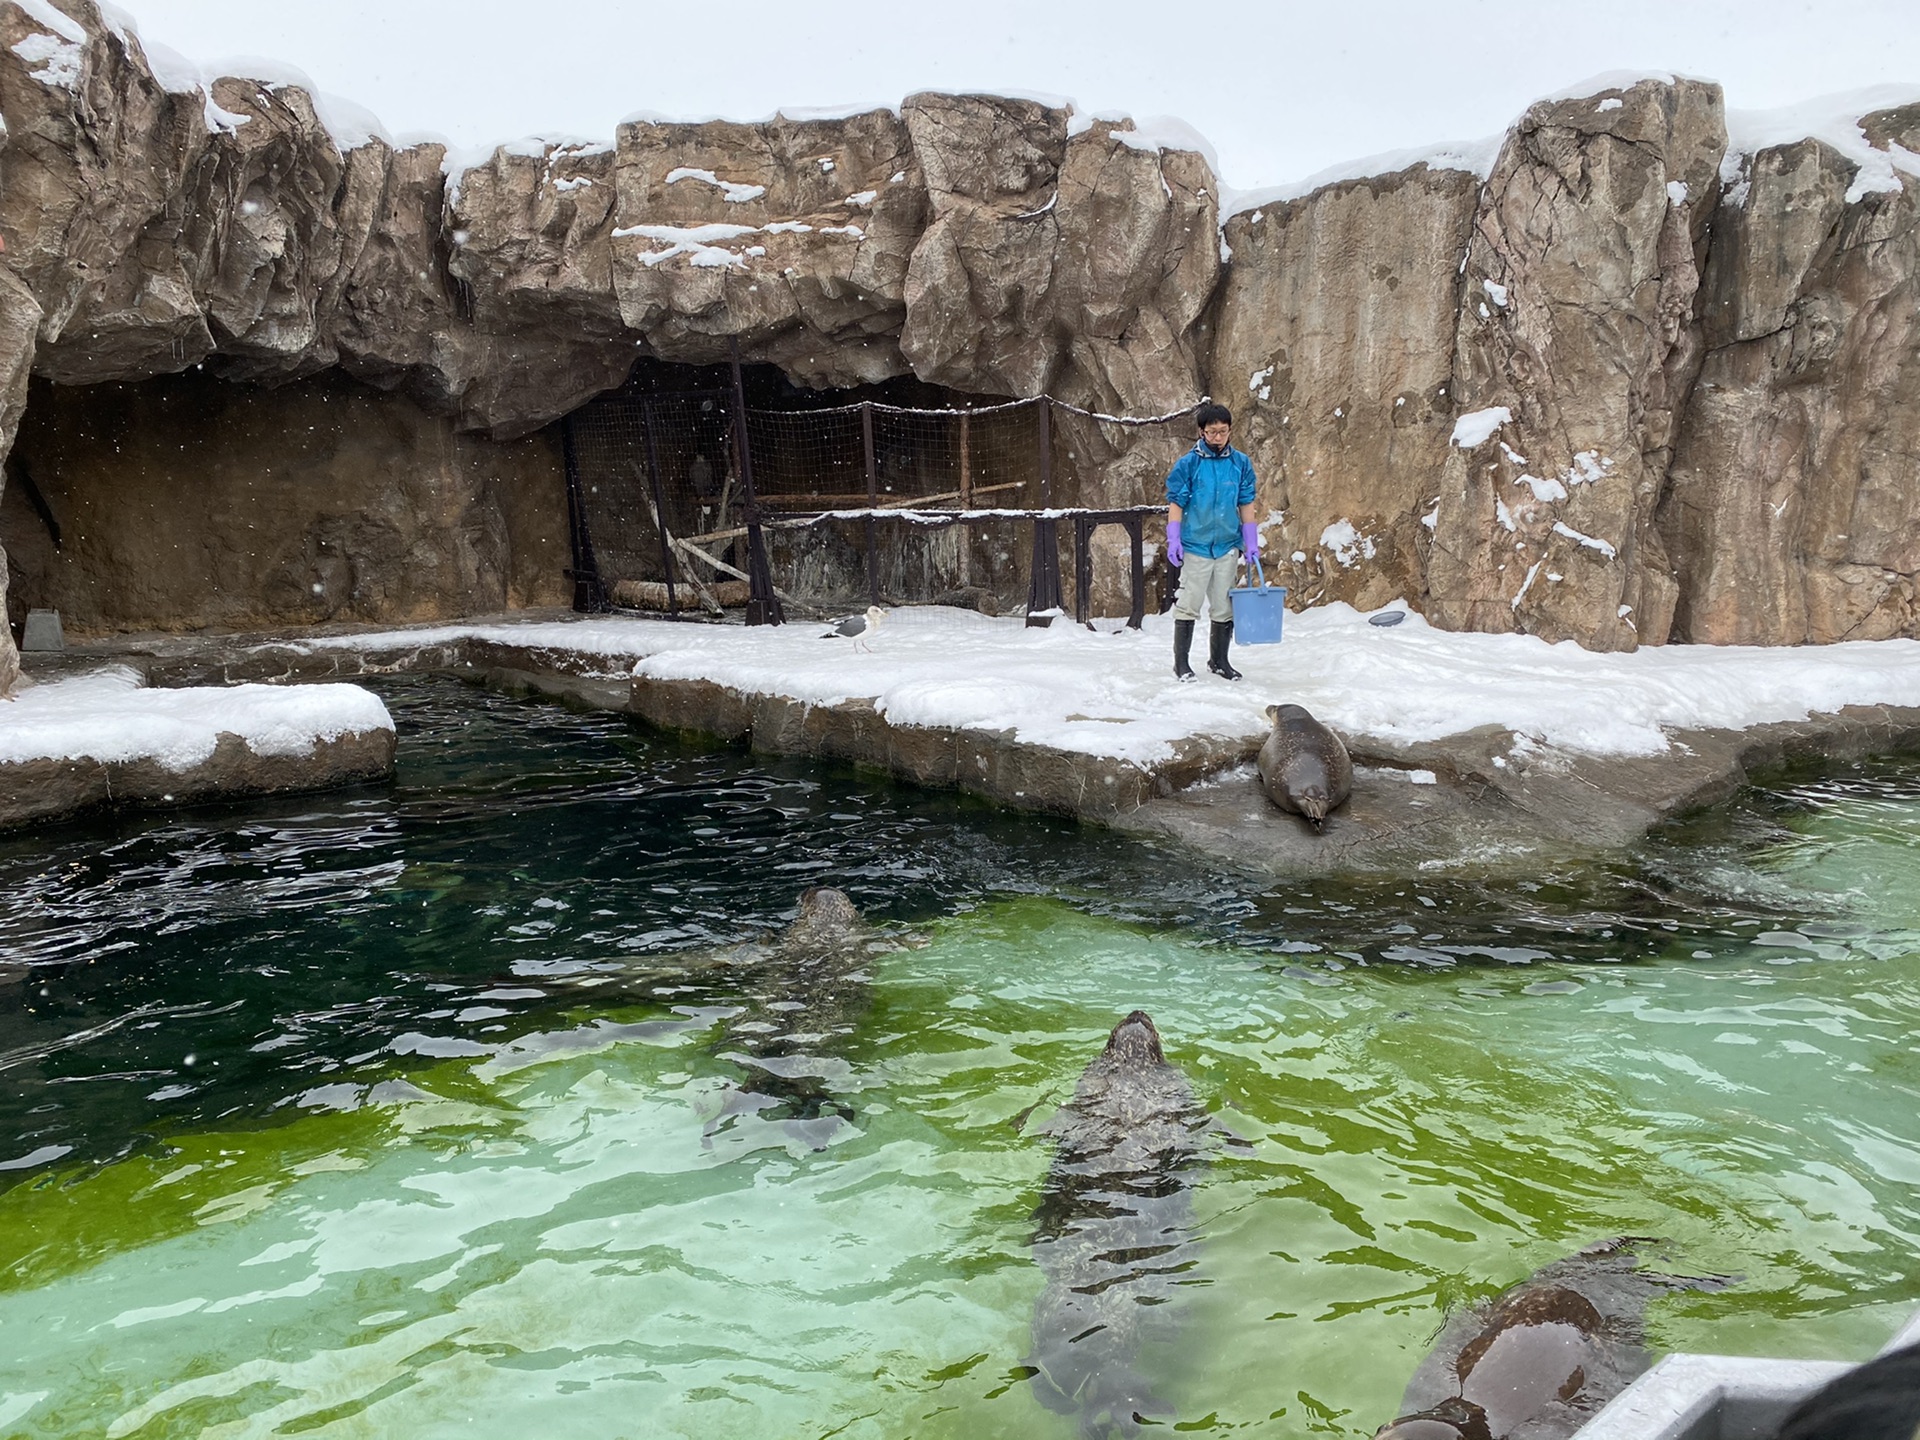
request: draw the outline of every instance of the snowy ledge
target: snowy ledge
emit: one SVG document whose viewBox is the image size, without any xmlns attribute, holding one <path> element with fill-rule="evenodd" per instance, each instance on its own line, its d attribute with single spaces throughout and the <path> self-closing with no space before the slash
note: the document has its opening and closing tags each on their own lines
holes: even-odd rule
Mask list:
<svg viewBox="0 0 1920 1440">
<path fill-rule="evenodd" d="M 1597 756 L 1658 756 L 1671 752 L 1670 733 L 1706 729 L 1737 731 L 1857 706 L 1920 707 L 1920 641 L 1890 640 L 1811 647 L 1652 646 L 1631 654 L 1602 654 L 1524 636 L 1450 632 L 1433 628 L 1414 612 L 1389 629 L 1338 603 L 1287 616 L 1284 644 L 1232 650 L 1245 682 L 1178 685 L 1170 674 L 1170 620 L 1149 616 L 1144 632 L 1117 630 L 1118 621 L 1102 620 L 1098 634 L 1063 620 L 1046 629 L 936 606 L 891 611 L 863 654 L 808 621 L 761 628 L 616 618 L 521 624 L 460 625 L 311 639 L 288 648 L 297 653 L 420 649 L 472 642 L 573 655 L 607 678 L 710 683 L 744 695 L 772 695 L 810 706 L 863 702 L 891 726 L 1005 732 L 1030 745 L 1150 767 L 1172 759 L 1181 743 L 1205 739 L 1243 740 L 1266 733 L 1265 705 L 1298 702 L 1353 741 L 1401 745 L 1435 742 L 1493 725 L 1555 750 Z"/>
<path fill-rule="evenodd" d="M 334 679 L 369 673 L 442 672 L 632 715 L 660 727 L 743 741 L 758 751 L 876 765 L 903 780 L 973 793 L 1014 809 L 1058 813 L 1178 842 L 1221 863 L 1277 873 L 1411 873 L 1442 869 L 1536 869 L 1554 859 L 1629 844 L 1665 816 L 1729 796 L 1752 766 L 1794 757 L 1920 749 L 1920 642 L 1896 640 L 1793 649 L 1673 646 L 1610 656 L 1521 636 L 1445 633 L 1410 612 L 1386 628 L 1337 603 L 1289 616 L 1283 645 L 1234 648 L 1246 681 L 1177 685 L 1170 673 L 1170 620 L 1150 616 L 1143 634 L 1102 619 L 1097 633 L 1060 619 L 1046 629 L 936 606 L 891 610 L 862 652 L 815 621 L 764 629 L 634 618 L 515 617 L 399 630 L 262 640 L 181 638 L 120 647 L 159 683 Z M 1266 704 L 1299 702 L 1343 734 L 1357 766 L 1352 799 L 1317 836 L 1267 802 L 1252 763 L 1267 729 Z"/>
<path fill-rule="evenodd" d="M 138 671 L 122 665 L 32 686 L 0 706 L 0 827 L 63 815 L 106 803 L 181 804 L 223 796 L 315 789 L 385 778 L 392 774 L 396 737 L 392 721 L 379 697 L 357 686 L 342 684 L 284 687 L 258 684 L 184 689 L 148 689 Z"/>
</svg>

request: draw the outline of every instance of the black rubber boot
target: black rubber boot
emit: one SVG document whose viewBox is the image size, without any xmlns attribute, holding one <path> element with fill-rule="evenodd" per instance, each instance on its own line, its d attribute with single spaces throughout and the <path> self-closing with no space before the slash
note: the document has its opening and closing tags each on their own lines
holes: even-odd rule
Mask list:
<svg viewBox="0 0 1920 1440">
<path fill-rule="evenodd" d="M 1214 622 L 1210 628 L 1210 651 L 1209 668 L 1211 672 L 1231 681 L 1237 681 L 1243 678 L 1241 673 L 1232 667 L 1228 658 L 1228 651 L 1233 632 L 1233 624 L 1231 620 L 1223 622 Z"/>
<path fill-rule="evenodd" d="M 1174 620 L 1174 675 L 1182 682 L 1193 682 L 1197 677 L 1191 667 L 1189 659 L 1195 624 L 1192 620 Z"/>
</svg>

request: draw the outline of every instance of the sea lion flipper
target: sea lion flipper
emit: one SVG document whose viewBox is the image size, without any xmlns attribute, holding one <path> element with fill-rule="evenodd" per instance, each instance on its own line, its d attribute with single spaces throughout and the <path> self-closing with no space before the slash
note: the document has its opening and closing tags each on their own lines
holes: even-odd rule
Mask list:
<svg viewBox="0 0 1920 1440">
<path fill-rule="evenodd" d="M 1015 1134 L 1021 1134 L 1026 1123 L 1039 1108 L 1051 1102 L 1056 1092 L 1050 1091 L 1006 1122 Z"/>
</svg>

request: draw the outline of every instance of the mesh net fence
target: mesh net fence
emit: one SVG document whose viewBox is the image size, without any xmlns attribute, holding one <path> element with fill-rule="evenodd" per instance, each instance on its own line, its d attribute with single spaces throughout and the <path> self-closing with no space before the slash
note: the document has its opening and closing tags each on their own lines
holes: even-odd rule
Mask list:
<svg viewBox="0 0 1920 1440">
<path fill-rule="evenodd" d="M 567 420 L 567 442 L 578 499 L 576 563 L 590 563 L 614 606 L 721 610 L 746 603 L 750 565 L 747 531 L 748 472 L 761 519 L 771 584 L 783 603 L 803 616 L 882 604 L 958 603 L 998 613 L 1018 612 L 1034 598 L 1035 518 L 1082 508 L 1112 511 L 1159 508 L 1165 471 L 1191 439 L 1190 412 L 1141 419 L 1101 416 L 1043 399 L 952 409 L 913 408 L 876 402 L 783 409 L 749 406 L 737 427 L 734 390 L 645 391 L 630 387 L 593 400 Z M 1128 535 L 1096 530 L 1091 584 L 1115 597 L 1127 588 Z M 1070 566 L 1063 600 L 1079 600 Z"/>
</svg>

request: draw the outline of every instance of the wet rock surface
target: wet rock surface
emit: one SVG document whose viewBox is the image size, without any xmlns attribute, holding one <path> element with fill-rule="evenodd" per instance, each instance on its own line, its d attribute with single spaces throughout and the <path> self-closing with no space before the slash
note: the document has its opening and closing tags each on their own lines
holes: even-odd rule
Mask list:
<svg viewBox="0 0 1920 1440">
<path fill-rule="evenodd" d="M 1850 707 L 1835 714 L 1738 731 L 1688 730 L 1670 736 L 1671 750 L 1654 756 L 1594 756 L 1550 748 L 1501 727 L 1486 727 L 1435 742 L 1395 747 L 1362 737 L 1348 738 L 1355 767 L 1352 796 L 1317 835 L 1295 818 L 1276 814 L 1251 765 L 1241 764 L 1171 796 L 1156 798 L 1112 822 L 1116 828 L 1169 838 L 1247 869 L 1281 874 L 1402 873 L 1528 869 L 1557 856 L 1587 856 L 1628 846 L 1665 819 L 1727 799 L 1746 781 L 1749 771 L 1800 758 L 1853 756 L 1920 749 L 1920 708 Z"/>
<path fill-rule="evenodd" d="M 305 754 L 259 754 L 238 734 L 222 733 L 210 758 L 179 770 L 150 759 L 115 761 L 79 758 L 0 762 L 0 830 L 106 808 L 171 808 L 224 799 L 330 789 L 389 780 L 394 772 L 396 733 L 389 728 L 347 733 L 336 738 L 317 740 Z"/>
</svg>

